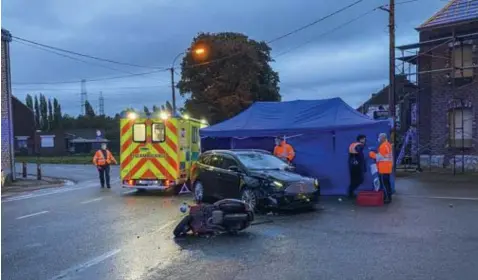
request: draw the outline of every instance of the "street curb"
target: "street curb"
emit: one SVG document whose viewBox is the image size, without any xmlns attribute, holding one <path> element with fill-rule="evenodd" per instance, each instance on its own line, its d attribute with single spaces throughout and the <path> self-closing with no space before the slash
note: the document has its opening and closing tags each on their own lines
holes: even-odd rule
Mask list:
<svg viewBox="0 0 478 280">
<path fill-rule="evenodd" d="M 41 176 L 44 178 L 54 179 L 61 180 L 68 182 L 72 182 L 73 184 L 77 184 L 78 182 L 79 181 L 63 177 L 57 177 L 45 176 Z M 28 176 L 32 176 L 36 177 L 37 175 L 38 174 L 28 173 L 27 174 L 27 178 Z M 20 172 L 15 173 L 18 175 L 22 175 L 22 173 Z"/>
<path fill-rule="evenodd" d="M 47 178 L 59 181 L 63 181 L 61 183 L 43 184 L 38 186 L 32 187 L 25 186 L 23 187 L 2 187 L 1 194 L 1 199 L 5 198 L 18 195 L 19 194 L 32 192 L 46 189 L 59 188 L 75 185 L 77 184 L 75 181 L 67 179 L 49 177 L 45 176 L 44 178 Z M 31 174 L 26 174 L 31 176 L 35 176 L 37 175 Z"/>
</svg>

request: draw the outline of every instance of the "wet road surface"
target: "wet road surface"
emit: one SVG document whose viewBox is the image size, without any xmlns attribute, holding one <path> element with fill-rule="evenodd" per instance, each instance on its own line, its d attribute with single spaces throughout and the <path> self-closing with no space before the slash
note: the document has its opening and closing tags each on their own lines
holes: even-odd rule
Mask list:
<svg viewBox="0 0 478 280">
<path fill-rule="evenodd" d="M 184 201 L 190 201 L 189 197 L 173 197 L 156 194 L 138 194 L 118 187 L 118 178 L 110 191 L 99 189 L 95 169 L 90 166 L 45 166 L 43 170 L 46 176 L 55 176 L 59 172 L 65 177 L 79 181 L 76 185 L 54 190 L 50 189 L 2 199 L 2 279 L 205 279 L 418 279 L 476 279 L 478 252 L 478 199 L 427 198 L 423 192 L 413 197 L 414 190 L 407 187 L 406 195 L 397 195 L 393 204 L 383 208 L 359 208 L 346 201 L 339 203 L 336 199 L 325 202 L 324 211 L 258 218 L 273 222 L 256 225 L 236 236 L 220 236 L 209 238 L 188 238 L 173 240 L 171 232 L 181 215 L 177 208 Z M 112 178 L 118 177 L 118 169 L 113 169 Z M 438 194 L 449 198 L 454 193 Z M 411 182 L 404 180 L 408 187 Z"/>
</svg>

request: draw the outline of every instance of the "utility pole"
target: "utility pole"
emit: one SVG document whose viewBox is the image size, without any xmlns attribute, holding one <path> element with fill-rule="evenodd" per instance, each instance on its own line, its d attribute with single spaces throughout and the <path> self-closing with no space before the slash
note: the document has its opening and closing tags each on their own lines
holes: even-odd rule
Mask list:
<svg viewBox="0 0 478 280">
<path fill-rule="evenodd" d="M 379 8 L 389 13 L 389 69 L 389 116 L 392 120 L 393 124 L 391 131 L 391 141 L 393 145 L 393 158 L 395 161 L 396 139 L 396 131 L 395 100 L 396 96 L 395 91 L 395 37 L 395 0 L 390 0 L 387 8 L 383 6 Z M 394 170 L 397 164 L 394 164 Z"/>
<path fill-rule="evenodd" d="M 176 99 L 175 90 L 174 73 L 174 67 L 173 65 L 170 69 L 171 76 L 171 80 L 172 98 L 172 108 L 173 110 L 172 115 L 174 116 L 176 113 Z M 174 65 L 174 62 L 173 63 Z"/>
</svg>

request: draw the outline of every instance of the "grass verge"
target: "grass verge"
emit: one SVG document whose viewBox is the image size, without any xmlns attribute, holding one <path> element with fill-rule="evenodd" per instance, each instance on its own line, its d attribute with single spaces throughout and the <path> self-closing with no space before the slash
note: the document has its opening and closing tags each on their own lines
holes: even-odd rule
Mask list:
<svg viewBox="0 0 478 280">
<path fill-rule="evenodd" d="M 92 164 L 92 156 L 76 156 L 72 155 L 72 156 L 47 157 L 25 156 L 16 156 L 14 160 L 18 163 L 26 162 L 27 163 L 53 164 Z M 118 162 L 119 160 L 119 156 L 115 155 L 114 155 L 117 160 Z"/>
</svg>

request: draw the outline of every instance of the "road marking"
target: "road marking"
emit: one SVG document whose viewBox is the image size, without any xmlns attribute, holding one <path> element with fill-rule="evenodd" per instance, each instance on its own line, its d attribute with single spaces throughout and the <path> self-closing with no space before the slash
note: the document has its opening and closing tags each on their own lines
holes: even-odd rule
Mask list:
<svg viewBox="0 0 478 280">
<path fill-rule="evenodd" d="M 158 232 L 163 230 L 170 226 L 171 225 L 175 222 L 176 222 L 176 220 L 172 220 L 168 222 L 156 230 L 158 231 Z"/>
<path fill-rule="evenodd" d="M 434 199 L 438 199 L 455 200 L 463 200 L 474 201 L 478 201 L 478 197 L 449 197 L 443 196 L 445 197 L 437 196 L 424 196 L 406 195 L 400 195 L 403 196 L 414 198 L 421 198 Z"/>
<path fill-rule="evenodd" d="M 81 204 L 85 204 L 97 201 L 104 200 L 102 199 L 104 198 L 100 197 L 98 198 L 97 198 L 81 202 Z"/>
<path fill-rule="evenodd" d="M 116 249 L 94 258 L 86 262 L 70 268 L 66 270 L 65 270 L 50 280 L 66 279 L 64 278 L 72 276 L 72 274 L 79 273 L 90 267 L 100 263 L 101 262 L 117 254 L 122 250 L 120 249 Z"/>
<path fill-rule="evenodd" d="M 135 193 L 138 191 L 136 190 L 132 190 L 124 192 L 123 191 L 122 195 L 127 195 L 128 194 Z"/>
<path fill-rule="evenodd" d="M 88 186 L 81 187 L 77 187 L 67 188 L 49 192 L 43 193 L 36 193 L 38 194 L 33 193 L 25 195 L 14 196 L 6 198 L 7 199 L 2 199 L 2 203 L 22 200 L 40 197 L 54 194 L 63 193 L 71 191 L 83 190 L 85 189 L 94 188 L 98 186 L 92 185 L 86 185 Z"/>
<path fill-rule="evenodd" d="M 40 211 L 42 212 L 33 213 L 28 215 L 22 216 L 15 218 L 18 220 L 26 218 L 35 216 L 47 213 L 50 211 Z"/>
</svg>

